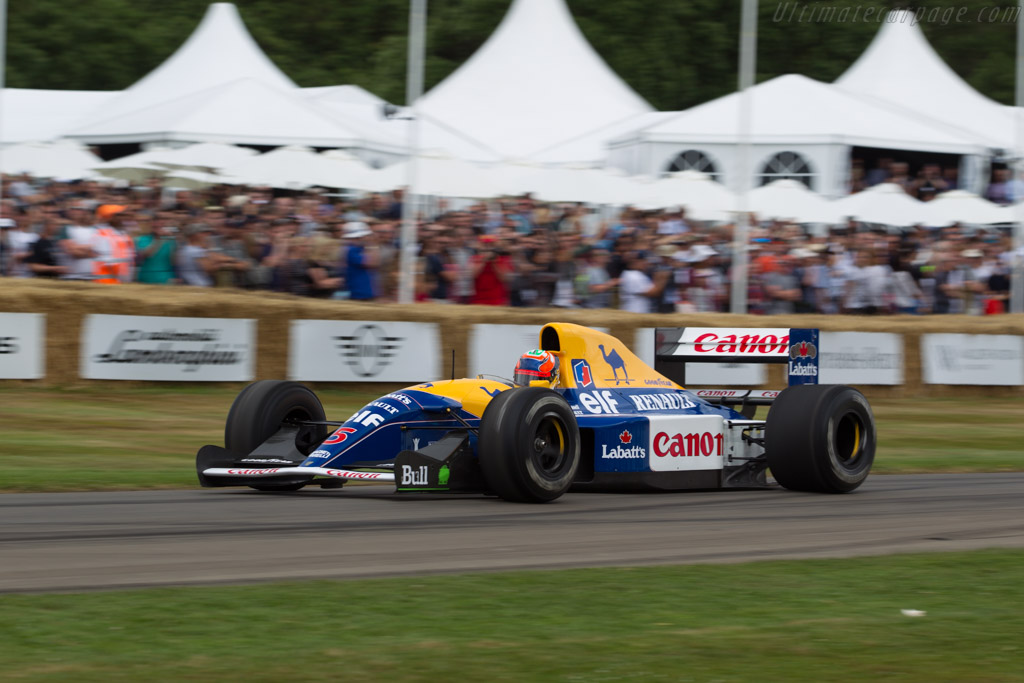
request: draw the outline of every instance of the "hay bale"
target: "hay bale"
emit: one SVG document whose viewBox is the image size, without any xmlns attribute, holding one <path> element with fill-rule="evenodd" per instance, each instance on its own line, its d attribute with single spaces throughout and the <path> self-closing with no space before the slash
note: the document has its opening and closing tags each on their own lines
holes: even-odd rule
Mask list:
<svg viewBox="0 0 1024 683">
<path fill-rule="evenodd" d="M 472 324 L 505 324 L 540 325 L 554 321 L 608 327 L 611 334 L 630 344 L 636 329 L 647 327 L 814 327 L 828 331 L 888 332 L 904 335 L 905 384 L 900 387 L 868 387 L 868 396 L 1016 396 L 1024 393 L 1024 387 L 960 387 L 923 385 L 920 352 L 920 335 L 928 333 L 954 333 L 1024 335 L 1024 315 L 976 316 L 894 316 L 876 317 L 811 315 L 765 316 L 722 314 L 639 314 L 613 310 L 507 308 L 424 303 L 408 305 L 310 299 L 272 292 L 147 285 L 106 286 L 85 282 L 0 278 L 0 311 L 47 313 L 46 385 L 63 386 L 88 382 L 79 377 L 79 346 L 83 316 L 89 313 L 186 317 L 249 318 L 257 320 L 256 378 L 286 378 L 291 319 L 435 322 L 440 326 L 444 374 L 448 374 L 450 349 L 456 349 L 456 375 L 465 376 L 468 371 L 468 340 Z M 779 387 L 786 383 L 782 366 L 769 366 L 769 388 Z"/>
</svg>

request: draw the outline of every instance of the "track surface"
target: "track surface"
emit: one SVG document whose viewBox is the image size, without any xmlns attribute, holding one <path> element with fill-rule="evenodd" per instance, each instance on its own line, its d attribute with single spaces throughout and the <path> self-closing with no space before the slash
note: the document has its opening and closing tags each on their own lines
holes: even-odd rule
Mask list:
<svg viewBox="0 0 1024 683">
<path fill-rule="evenodd" d="M 72 590 L 293 579 L 373 577 L 433 573 L 615 565 L 673 564 L 956 550 L 990 547 L 1024 547 L 1024 472 L 1007 474 L 874 476 L 854 495 L 832 496 L 794 493 L 783 490 L 648 494 L 569 494 L 551 505 L 516 505 L 485 497 L 398 497 L 379 487 L 354 487 L 344 490 L 269 494 L 243 489 L 105 493 L 0 495 L 0 592 Z"/>
</svg>

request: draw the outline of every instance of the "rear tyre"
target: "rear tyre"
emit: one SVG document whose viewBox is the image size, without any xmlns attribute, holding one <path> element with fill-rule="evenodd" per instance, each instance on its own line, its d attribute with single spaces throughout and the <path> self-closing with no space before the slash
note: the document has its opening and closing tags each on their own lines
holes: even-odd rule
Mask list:
<svg viewBox="0 0 1024 683">
<path fill-rule="evenodd" d="M 580 438 L 577 423 L 570 407 L 563 397 L 552 390 L 540 387 L 522 387 L 503 391 L 489 403 L 482 417 L 479 435 L 479 462 L 487 486 L 500 497 L 508 501 L 535 503 L 549 502 L 563 495 L 571 485 L 580 461 Z"/>
<path fill-rule="evenodd" d="M 839 385 L 799 385 L 785 389 L 772 404 L 765 424 L 765 447 L 768 465 L 777 482 L 787 489 L 823 493 L 847 493 L 859 487 L 867 477 L 874 460 L 876 444 L 876 430 L 873 415 L 867 401 L 859 391 L 851 387 Z"/>
<path fill-rule="evenodd" d="M 287 423 L 293 421 L 322 421 L 326 419 L 322 405 L 313 391 L 298 382 L 272 380 L 262 380 L 251 384 L 241 391 L 233 403 L 228 415 L 225 428 L 225 447 L 236 454 L 249 454 Z M 296 449 L 304 456 L 313 451 L 327 436 L 327 426 L 301 427 L 295 441 Z M 260 490 L 298 490 L 305 482 L 296 483 L 256 485 L 251 487 Z"/>
</svg>

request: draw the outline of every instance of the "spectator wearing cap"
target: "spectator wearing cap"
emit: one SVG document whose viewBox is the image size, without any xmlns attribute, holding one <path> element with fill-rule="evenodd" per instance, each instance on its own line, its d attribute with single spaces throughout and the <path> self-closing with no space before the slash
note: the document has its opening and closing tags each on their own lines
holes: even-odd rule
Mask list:
<svg viewBox="0 0 1024 683">
<path fill-rule="evenodd" d="M 374 233 L 365 222 L 354 221 L 346 224 L 344 236 L 347 242 L 345 280 L 348 288 L 350 300 L 369 301 L 377 298 L 376 272 L 379 262 L 379 250 L 374 239 Z"/>
<path fill-rule="evenodd" d="M 126 231 L 126 223 L 133 215 L 126 205 L 105 204 L 99 206 L 96 211 L 97 222 L 91 245 L 95 257 L 93 261 L 93 281 L 100 284 L 124 284 L 132 281 L 135 258 L 135 250 L 133 241 Z"/>
</svg>

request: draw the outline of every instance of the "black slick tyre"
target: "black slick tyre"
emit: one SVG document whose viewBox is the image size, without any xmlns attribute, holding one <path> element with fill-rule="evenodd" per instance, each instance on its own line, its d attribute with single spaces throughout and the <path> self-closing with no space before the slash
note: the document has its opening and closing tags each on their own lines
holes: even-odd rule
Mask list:
<svg viewBox="0 0 1024 683">
<path fill-rule="evenodd" d="M 771 406 L 765 425 L 765 447 L 769 470 L 780 485 L 791 490 L 827 493 L 847 493 L 859 487 L 867 477 L 874 460 L 876 444 L 875 422 L 868 402 L 858 390 L 844 385 L 798 385 L 783 390 Z"/>
<path fill-rule="evenodd" d="M 538 503 L 549 502 L 564 494 L 572 483 L 580 461 L 580 440 L 578 427 L 571 409 L 563 397 L 554 391 L 540 387 L 522 387 L 503 391 L 489 403 L 482 417 L 479 435 L 479 462 L 485 482 L 492 491 L 505 500 L 516 502 Z"/>
<path fill-rule="evenodd" d="M 326 419 L 322 405 L 313 391 L 298 382 L 274 380 L 262 380 L 251 384 L 241 391 L 231 406 L 225 425 L 225 448 L 240 455 L 249 454 L 281 428 L 284 423 L 292 421 L 322 421 Z M 309 455 L 327 436 L 327 427 L 321 426 L 301 428 L 296 438 L 295 448 L 303 455 Z M 302 487 L 303 483 L 293 484 L 272 484 L 252 486 L 260 490 L 294 490 Z"/>
</svg>

